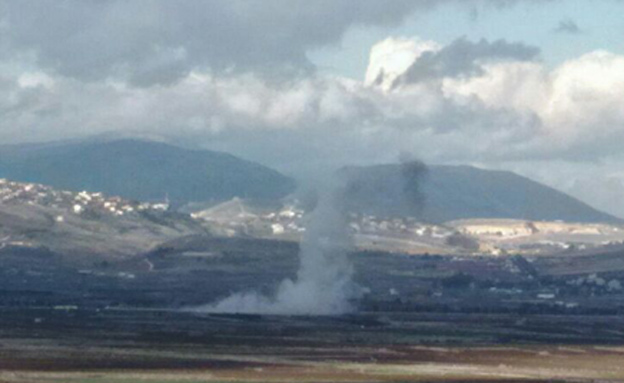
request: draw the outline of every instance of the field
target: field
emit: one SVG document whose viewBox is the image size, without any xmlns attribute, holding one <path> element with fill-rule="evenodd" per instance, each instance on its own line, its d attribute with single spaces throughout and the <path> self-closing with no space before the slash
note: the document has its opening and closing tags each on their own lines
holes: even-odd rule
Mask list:
<svg viewBox="0 0 624 383">
<path fill-rule="evenodd" d="M 0 382 L 274 382 L 295 381 L 318 382 L 405 382 L 410 381 L 497 382 L 624 382 L 624 294 L 597 284 L 597 278 L 621 281 L 622 273 L 614 268 L 592 279 L 569 268 L 566 258 L 537 258 L 423 255 L 419 256 L 373 252 L 352 253 L 356 282 L 368 291 L 357 304 L 358 312 L 345 316 L 291 317 L 247 315 L 209 315 L 188 310 L 236 292 L 252 290 L 270 293 L 283 278 L 293 276 L 297 268 L 297 245 L 289 242 L 195 237 L 175 242 L 138 257 L 117 262 L 72 265 L 70 261 L 45 253 L 4 250 L 0 255 Z M 595 265 L 618 257 L 618 251 L 577 257 L 579 262 L 592 259 Z M 556 297 L 543 300 L 537 297 L 549 290 Z M 586 277 L 582 285 L 568 283 Z"/>
<path fill-rule="evenodd" d="M 1 311 L 0 382 L 133 382 L 306 381 L 310 382 L 443 381 L 508 381 L 512 382 L 553 381 L 624 381 L 624 319 L 617 317 L 563 317 L 541 316 L 522 317 L 499 315 L 363 314 L 341 317 L 272 317 L 229 315 L 201 315 L 174 311 L 130 310 L 106 310 L 102 311 L 14 309 Z"/>
</svg>

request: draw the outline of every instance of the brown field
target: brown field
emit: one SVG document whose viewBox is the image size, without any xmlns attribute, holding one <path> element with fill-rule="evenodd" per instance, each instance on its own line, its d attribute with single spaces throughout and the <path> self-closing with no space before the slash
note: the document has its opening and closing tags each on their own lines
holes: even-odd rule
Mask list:
<svg viewBox="0 0 624 383">
<path fill-rule="evenodd" d="M 349 382 L 452 381 L 456 382 L 499 381 L 511 382 L 574 381 L 624 381 L 624 348 L 585 346 L 460 347 L 404 346 L 374 347 L 280 348 L 230 349 L 216 350 L 196 349 L 159 350 L 113 349 L 102 347 L 77 348 L 37 344 L 23 345 L 12 344 L 2 351 L 2 371 L 0 375 L 1 382 L 181 382 L 260 381 Z"/>
<path fill-rule="evenodd" d="M 42 311 L 13 314 L 24 321 L 3 322 L 0 340 L 0 382 L 347 382 L 624 382 L 624 349 L 621 337 L 622 322 L 621 318 L 572 318 L 538 317 L 517 318 L 498 316 L 361 315 L 343 318 L 304 318 L 241 316 L 206 316 L 169 312 L 117 312 L 104 314 L 63 312 L 49 315 Z"/>
</svg>

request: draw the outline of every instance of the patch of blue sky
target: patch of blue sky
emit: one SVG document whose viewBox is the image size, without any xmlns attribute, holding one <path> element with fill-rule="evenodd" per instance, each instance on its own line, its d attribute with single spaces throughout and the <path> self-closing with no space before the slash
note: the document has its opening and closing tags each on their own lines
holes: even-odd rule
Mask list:
<svg viewBox="0 0 624 383">
<path fill-rule="evenodd" d="M 501 7 L 485 6 L 468 6 L 464 4 L 448 3 L 433 10 L 418 13 L 410 17 L 402 26 L 393 28 L 366 28 L 362 27 L 350 30 L 337 46 L 323 48 L 309 53 L 310 60 L 324 72 L 359 79 L 363 78 L 368 61 L 368 57 L 371 46 L 389 36 L 411 37 L 416 36 L 426 40 L 433 40 L 446 45 L 459 37 L 465 37 L 474 42 L 483 38 L 490 40 L 504 39 L 514 42 L 520 42 L 538 47 L 542 50 L 541 58 L 548 67 L 554 67 L 565 61 L 596 50 L 605 50 L 624 55 L 624 1 L 616 0 L 555 0 L 545 3 L 522 2 L 512 6 Z M 580 33 L 555 32 L 561 21 L 572 20 L 580 29 Z"/>
</svg>

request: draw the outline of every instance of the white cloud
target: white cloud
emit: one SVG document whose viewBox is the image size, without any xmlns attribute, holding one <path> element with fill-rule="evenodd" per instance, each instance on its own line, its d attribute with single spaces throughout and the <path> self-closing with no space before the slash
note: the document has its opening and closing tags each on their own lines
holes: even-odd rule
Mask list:
<svg viewBox="0 0 624 383">
<path fill-rule="evenodd" d="M 624 105 L 621 101 L 624 94 L 624 57 L 606 52 L 598 51 L 586 55 L 578 59 L 567 62 L 552 74 L 552 93 L 547 107 L 543 112 L 544 117 L 548 124 L 559 137 L 567 136 L 573 145 L 577 140 L 586 140 L 590 138 L 606 138 L 615 134 L 620 136 L 624 122 Z"/>
<path fill-rule="evenodd" d="M 438 52 L 442 47 L 437 43 L 433 41 L 427 41 L 416 38 L 397 38 L 389 37 L 372 47 L 370 55 L 369 63 L 365 77 L 365 84 L 369 86 L 376 85 L 386 91 L 390 90 L 397 78 L 405 72 L 424 52 Z"/>
<path fill-rule="evenodd" d="M 277 148 L 281 145 L 299 146 L 298 155 L 313 159 L 325 148 L 335 155 L 334 146 L 348 147 L 349 154 L 341 157 L 321 156 L 329 161 L 387 160 L 401 151 L 413 151 L 432 161 L 514 161 L 520 158 L 563 158 L 580 153 L 593 160 L 619 153 L 612 142 L 624 134 L 624 108 L 620 101 L 624 95 L 624 57 L 604 52 L 595 52 L 565 63 L 552 71 L 532 59 L 531 49 L 518 44 L 479 42 L 476 51 L 467 41 L 442 47 L 432 42 L 389 39 L 374 48 L 369 74 L 381 82 L 362 83 L 346 79 L 317 75 L 277 81 L 252 74 L 229 74 L 194 71 L 178 82 L 151 88 L 138 88 L 114 81 L 84 82 L 40 71 L 5 77 L 1 85 L 3 118 L 0 133 L 4 140 L 24 140 L 17 132 L 25 129 L 32 140 L 81 136 L 111 131 L 148 132 L 165 136 L 205 136 L 205 140 L 228 149 L 244 147 L 262 158 L 261 150 L 250 147 L 270 145 L 262 138 L 248 143 L 245 134 L 267 132 L 273 147 L 265 156 L 265 162 L 280 162 Z M 448 74 L 441 72 L 432 77 L 417 77 L 409 80 L 403 75 L 416 67 L 422 68 L 421 60 L 431 63 L 432 58 L 422 54 L 442 52 L 453 58 L 453 46 L 465 53 L 468 46 L 472 53 L 463 63 L 468 70 L 456 65 Z M 401 85 L 389 90 L 385 76 L 404 79 Z M 286 131 L 290 132 L 281 139 L 272 136 Z M 513 58 L 519 48 L 521 60 Z M 397 56 L 393 56 L 392 46 L 398 50 Z"/>
<path fill-rule="evenodd" d="M 489 108 L 503 109 L 504 108 L 519 111 L 525 113 L 530 113 L 542 107 L 547 100 L 548 88 L 546 71 L 540 63 L 534 62 L 507 62 L 495 64 L 484 64 L 482 76 L 463 78 L 448 78 L 443 80 L 443 91 L 447 97 L 457 98 L 458 103 L 462 98 L 476 97 Z"/>
<path fill-rule="evenodd" d="M 516 166 L 526 174 L 537 171 L 533 165 L 519 165 L 563 161 L 575 170 L 579 162 L 592 163 L 603 161 L 618 165 L 624 163 L 621 147 L 624 132 L 624 56 L 598 51 L 571 60 L 551 70 L 539 62 L 534 49 L 521 44 L 485 41 L 474 43 L 464 40 L 445 46 L 420 40 L 389 39 L 374 48 L 366 82 L 321 75 L 309 75 L 276 80 L 257 74 L 194 69 L 176 81 L 149 87 L 137 87 L 119 78 L 85 81 L 31 64 L 20 72 L 11 60 L 0 62 L 6 69 L 0 77 L 0 139 L 4 142 L 35 141 L 82 137 L 100 133 L 117 132 L 180 140 L 231 152 L 286 170 L 299 170 L 335 165 L 395 161 L 402 152 L 414 153 L 428 162 L 476 163 L 494 167 Z M 573 188 L 574 170 L 568 170 L 556 184 L 585 195 L 582 187 Z M 446 63 L 458 52 L 468 53 L 450 67 Z M 590 179 L 591 172 L 587 171 L 577 179 Z M 417 68 L 419 76 L 406 76 Z"/>
<path fill-rule="evenodd" d="M 620 103 L 624 95 L 624 57 L 606 52 L 597 51 L 569 61 L 549 72 L 543 65 L 533 62 L 515 62 L 484 65 L 482 75 L 465 79 L 445 79 L 445 94 L 450 97 L 473 97 L 491 109 L 506 109 L 521 115 L 533 114 L 539 120 L 540 128 L 536 135 L 525 142 L 518 142 L 527 156 L 566 157 L 588 157 L 596 159 L 612 155 L 619 155 L 620 150 L 611 143 L 624 137 L 624 104 Z"/>
<path fill-rule="evenodd" d="M 18 81 L 19 86 L 23 88 L 36 87 L 42 86 L 48 88 L 52 87 L 54 83 L 54 79 L 50 76 L 45 73 L 41 72 L 25 72 L 19 76 Z"/>
</svg>

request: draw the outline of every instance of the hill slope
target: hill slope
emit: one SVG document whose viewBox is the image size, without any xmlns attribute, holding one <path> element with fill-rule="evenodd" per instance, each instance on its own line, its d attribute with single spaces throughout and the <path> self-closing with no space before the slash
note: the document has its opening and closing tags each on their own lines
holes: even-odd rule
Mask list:
<svg viewBox="0 0 624 383">
<path fill-rule="evenodd" d="M 429 222 L 443 222 L 460 219 L 475 218 L 507 218 L 533 220 L 559 220 L 575 222 L 620 222 L 617 218 L 597 210 L 561 192 L 511 172 L 484 170 L 468 166 L 431 166 L 425 174 L 414 182 L 420 182 L 420 192 L 423 201 L 405 199 L 403 189 L 405 183 L 400 165 L 382 165 L 367 167 L 352 167 L 344 170 L 355 187 L 351 187 L 350 206 L 351 210 L 377 215 L 417 215 Z"/>
<path fill-rule="evenodd" d="M 173 202 L 182 203 L 193 201 L 222 201 L 237 197 L 255 199 L 274 199 L 283 197 L 294 190 L 294 181 L 273 170 L 255 163 L 243 160 L 228 154 L 203 150 L 189 150 L 161 143 L 126 139 L 117 141 L 65 144 L 50 146 L 24 146 L 0 148 L 0 176 L 17 181 L 46 184 L 60 189 L 78 191 L 85 190 L 104 193 L 144 201 L 162 200 L 167 194 Z"/>
<path fill-rule="evenodd" d="M 166 241 L 183 236 L 197 234 L 205 234 L 205 230 L 195 221 L 186 215 L 165 211 L 161 205 L 135 202 L 116 197 L 108 197 L 100 193 L 74 192 L 64 191 L 38 184 L 11 182 L 0 178 L 0 250 L 23 249 L 43 250 L 88 261 L 95 256 L 118 258 L 122 258 L 143 253 Z"/>
<path fill-rule="evenodd" d="M 0 148 L 0 177 L 25 182 L 41 183 L 65 190 L 102 192 L 143 201 L 160 201 L 167 195 L 175 203 L 227 201 L 235 197 L 260 200 L 276 200 L 294 192 L 295 181 L 269 168 L 220 152 L 189 150 L 162 143 L 126 139 L 117 141 L 43 145 L 24 145 Z M 431 166 L 426 173 L 407 174 L 411 181 L 407 183 L 404 169 L 399 165 L 381 165 L 366 167 L 351 167 L 341 170 L 350 179 L 349 200 L 350 210 L 381 216 L 418 216 L 427 221 L 438 223 L 459 219 L 478 218 L 507 218 L 533 220 L 560 220 L 578 222 L 620 222 L 617 218 L 597 210 L 561 192 L 510 172 L 484 170 L 466 166 Z M 412 187 L 419 182 L 419 188 Z M 405 198 L 406 191 L 411 198 Z"/>
</svg>

